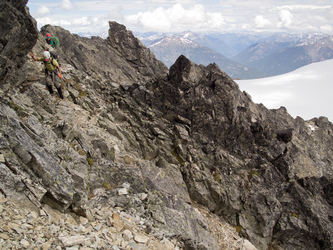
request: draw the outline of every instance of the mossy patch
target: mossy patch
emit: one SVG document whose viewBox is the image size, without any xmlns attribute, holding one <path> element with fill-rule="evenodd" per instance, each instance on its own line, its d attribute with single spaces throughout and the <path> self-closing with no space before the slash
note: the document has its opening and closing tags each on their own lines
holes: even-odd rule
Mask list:
<svg viewBox="0 0 333 250">
<path fill-rule="evenodd" d="M 23 108 L 16 104 L 12 101 L 10 101 L 10 107 L 14 110 L 16 111 L 21 110 L 25 110 Z"/>
<path fill-rule="evenodd" d="M 293 213 L 292 211 L 291 216 L 297 218 L 298 219 L 299 218 L 299 214 L 294 212 Z"/>
<path fill-rule="evenodd" d="M 222 178 L 220 174 L 219 173 L 215 173 L 214 178 L 215 181 L 221 183 Z"/>
<path fill-rule="evenodd" d="M 81 90 L 80 92 L 79 90 L 79 95 L 80 97 L 84 97 L 88 95 L 87 94 L 86 92 Z"/>
<path fill-rule="evenodd" d="M 234 228 L 235 228 L 237 233 L 239 234 L 241 232 L 242 228 L 243 227 L 239 225 L 235 225 Z"/>
<path fill-rule="evenodd" d="M 112 185 L 110 183 L 106 182 L 104 182 L 102 186 L 108 190 L 112 189 Z"/>
<path fill-rule="evenodd" d="M 83 156 L 83 155 L 87 155 L 86 154 L 83 150 L 79 150 L 78 153 Z"/>
<path fill-rule="evenodd" d="M 252 177 L 253 176 L 260 176 L 260 173 L 255 170 L 251 170 L 252 171 L 248 174 Z"/>
<path fill-rule="evenodd" d="M 175 148 L 172 152 L 172 154 L 175 158 L 176 156 L 176 158 L 181 165 L 184 165 L 184 161 L 180 155 L 178 154 L 176 149 Z"/>
<path fill-rule="evenodd" d="M 92 158 L 87 158 L 87 161 L 90 166 L 92 166 L 94 162 Z"/>
<path fill-rule="evenodd" d="M 79 83 L 75 83 L 77 84 L 74 84 L 74 86 L 77 90 L 79 92 L 79 96 L 82 97 L 88 96 L 86 95 L 88 94 L 84 91 Z"/>
</svg>

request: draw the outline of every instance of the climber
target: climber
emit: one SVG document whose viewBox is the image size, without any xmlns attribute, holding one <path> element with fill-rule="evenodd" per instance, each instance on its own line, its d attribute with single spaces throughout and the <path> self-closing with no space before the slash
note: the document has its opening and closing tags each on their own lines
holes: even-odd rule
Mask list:
<svg viewBox="0 0 333 250">
<path fill-rule="evenodd" d="M 58 63 L 51 55 L 49 51 L 44 51 L 43 56 L 44 57 L 37 58 L 32 54 L 31 53 L 32 58 L 36 61 L 43 61 L 45 66 L 45 75 L 46 85 L 51 95 L 52 93 L 53 95 L 52 81 L 57 89 L 60 97 L 62 99 L 64 99 L 62 92 L 61 87 L 59 83 L 59 78 L 62 79 L 61 70 Z"/>
<path fill-rule="evenodd" d="M 58 53 L 56 52 L 56 48 L 59 47 L 60 43 L 58 38 L 54 36 L 55 37 L 51 37 L 51 35 L 52 34 L 48 33 L 46 35 L 45 41 L 46 39 L 46 44 L 44 46 L 44 50 L 49 51 L 52 57 L 57 60 L 57 61 L 60 67 L 61 65 L 59 61 Z"/>
<path fill-rule="evenodd" d="M 53 49 L 54 48 L 59 47 L 60 43 L 58 38 L 54 36 L 52 38 L 51 35 L 52 34 L 48 33 L 46 35 L 45 41 L 46 39 L 47 44 L 51 45 Z"/>
</svg>

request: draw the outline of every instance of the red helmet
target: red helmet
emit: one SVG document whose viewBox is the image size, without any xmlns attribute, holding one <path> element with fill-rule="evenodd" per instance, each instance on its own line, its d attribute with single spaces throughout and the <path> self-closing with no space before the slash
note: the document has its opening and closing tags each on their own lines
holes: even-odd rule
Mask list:
<svg viewBox="0 0 333 250">
<path fill-rule="evenodd" d="M 51 34 L 49 33 L 47 33 L 46 36 L 46 38 L 51 38 Z"/>
</svg>

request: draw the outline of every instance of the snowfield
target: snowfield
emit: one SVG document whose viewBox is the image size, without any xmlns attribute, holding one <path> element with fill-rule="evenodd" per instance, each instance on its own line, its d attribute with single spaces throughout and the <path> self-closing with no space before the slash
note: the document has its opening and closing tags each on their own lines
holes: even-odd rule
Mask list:
<svg viewBox="0 0 333 250">
<path fill-rule="evenodd" d="M 261 79 L 243 80 L 236 80 L 241 90 L 245 91 L 251 95 L 254 102 L 263 104 L 270 109 L 276 109 L 282 106 L 286 107 L 289 113 L 294 117 L 299 116 L 306 120 L 316 117 L 325 116 L 332 122 L 333 120 L 333 59 L 325 61 L 314 63 L 300 68 L 292 72 L 281 75 Z"/>
</svg>

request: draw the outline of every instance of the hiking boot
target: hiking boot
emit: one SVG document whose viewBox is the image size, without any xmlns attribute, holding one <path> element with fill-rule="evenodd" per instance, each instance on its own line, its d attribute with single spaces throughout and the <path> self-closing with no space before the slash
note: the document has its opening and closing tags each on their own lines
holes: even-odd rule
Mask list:
<svg viewBox="0 0 333 250">
<path fill-rule="evenodd" d="M 53 89 L 51 85 L 47 85 L 48 91 L 49 89 L 50 94 L 53 94 Z"/>
<path fill-rule="evenodd" d="M 61 87 L 59 87 L 57 88 L 60 98 L 63 99 L 64 99 L 64 97 L 62 93 Z"/>
</svg>

